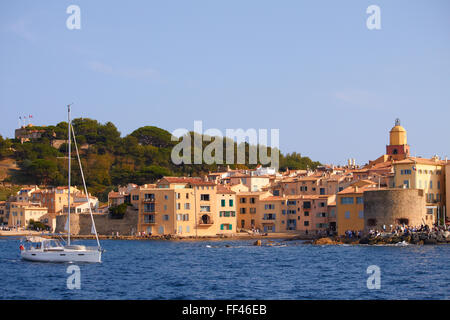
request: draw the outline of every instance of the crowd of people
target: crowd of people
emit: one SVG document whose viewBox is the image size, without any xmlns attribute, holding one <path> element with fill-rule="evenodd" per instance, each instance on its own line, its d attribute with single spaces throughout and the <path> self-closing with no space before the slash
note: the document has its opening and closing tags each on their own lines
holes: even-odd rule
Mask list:
<svg viewBox="0 0 450 320">
<path fill-rule="evenodd" d="M 353 230 L 349 230 L 345 231 L 345 236 L 346 238 L 359 239 L 362 237 L 362 232 L 361 230 L 357 231 Z"/>
<path fill-rule="evenodd" d="M 378 236 L 382 234 L 390 233 L 393 235 L 410 235 L 414 233 L 419 233 L 423 232 L 428 233 L 432 231 L 447 230 L 448 228 L 447 226 L 443 226 L 435 225 L 432 229 L 427 225 L 423 224 L 419 226 L 409 226 L 405 224 L 400 225 L 390 225 L 388 229 L 386 225 L 382 225 L 382 230 L 373 229 L 369 231 L 370 236 Z"/>
</svg>

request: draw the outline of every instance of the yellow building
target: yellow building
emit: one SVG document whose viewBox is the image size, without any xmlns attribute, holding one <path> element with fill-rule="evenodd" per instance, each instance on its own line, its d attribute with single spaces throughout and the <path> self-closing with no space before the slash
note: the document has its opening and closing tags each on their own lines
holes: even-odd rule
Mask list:
<svg viewBox="0 0 450 320">
<path fill-rule="evenodd" d="M 445 172 L 446 190 L 446 202 L 444 208 L 444 214 L 446 218 L 446 222 L 450 222 L 450 214 L 448 210 L 450 203 L 450 191 L 449 193 L 450 187 L 450 163 L 446 162 L 448 161 L 446 160 Z"/>
<path fill-rule="evenodd" d="M 216 219 L 215 224 L 218 227 L 217 234 L 227 234 L 236 233 L 237 227 L 237 219 L 236 206 L 237 208 L 236 199 L 236 193 L 229 189 L 218 185 L 217 192 L 217 208 L 218 214 L 215 219 Z"/>
<path fill-rule="evenodd" d="M 259 209 L 257 214 L 256 227 L 260 230 L 265 233 L 284 232 L 286 231 L 285 218 L 282 214 L 284 206 L 286 202 L 285 198 L 278 196 L 270 196 L 259 200 L 258 205 Z"/>
<path fill-rule="evenodd" d="M 410 157 L 404 160 L 394 161 L 393 165 L 394 171 L 393 183 L 391 187 L 418 189 L 424 190 L 426 198 L 426 209 L 428 214 L 433 214 L 437 222 L 444 216 L 445 196 L 446 195 L 445 188 L 445 161 L 441 161 L 436 157 L 429 159 Z"/>
<path fill-rule="evenodd" d="M 138 208 L 138 232 L 147 235 L 159 235 L 198 236 L 214 236 L 221 234 L 234 233 L 236 229 L 236 200 L 234 191 L 222 189 L 218 190 L 216 183 L 194 178 L 163 177 L 155 186 L 141 187 L 130 192 L 130 199 L 133 205 Z"/>
<path fill-rule="evenodd" d="M 241 229 L 250 230 L 259 227 L 261 230 L 261 225 L 257 225 L 257 222 L 260 216 L 261 218 L 260 212 L 258 209 L 260 200 L 271 195 L 269 192 L 261 191 L 255 192 L 243 192 L 237 193 L 236 197 L 237 203 L 237 218 L 238 228 Z"/>
<path fill-rule="evenodd" d="M 24 202 L 10 202 L 10 210 L 8 222 L 8 227 L 28 227 L 30 220 L 40 221 L 40 218 L 48 213 L 48 208 L 39 206 Z"/>
<path fill-rule="evenodd" d="M 338 193 L 336 199 L 336 207 L 337 213 L 336 217 L 337 231 L 338 235 L 344 235 L 346 231 L 350 230 L 355 231 L 364 231 L 364 201 L 363 194 L 365 190 L 374 189 L 377 185 L 368 181 L 365 185 L 360 186 L 354 185 L 346 188 Z"/>
</svg>

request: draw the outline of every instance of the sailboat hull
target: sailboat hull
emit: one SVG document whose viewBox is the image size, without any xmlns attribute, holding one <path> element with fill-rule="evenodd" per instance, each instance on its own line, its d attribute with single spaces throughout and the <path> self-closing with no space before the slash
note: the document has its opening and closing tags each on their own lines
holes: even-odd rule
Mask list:
<svg viewBox="0 0 450 320">
<path fill-rule="evenodd" d="M 101 256 L 102 252 L 99 250 L 72 250 L 50 251 L 22 250 L 21 253 L 21 257 L 25 260 L 31 261 L 46 262 L 71 262 L 75 263 L 78 262 L 97 263 L 101 263 Z"/>
</svg>

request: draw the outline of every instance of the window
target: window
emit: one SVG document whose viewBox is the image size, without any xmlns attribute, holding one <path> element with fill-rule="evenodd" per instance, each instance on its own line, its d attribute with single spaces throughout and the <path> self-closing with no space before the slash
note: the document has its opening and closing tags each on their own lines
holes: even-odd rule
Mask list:
<svg viewBox="0 0 450 320">
<path fill-rule="evenodd" d="M 181 194 L 180 193 L 176 193 L 176 198 L 179 199 L 181 198 Z"/>
<path fill-rule="evenodd" d="M 208 194 L 201 194 L 200 200 L 205 201 L 209 201 L 210 199 L 210 195 Z"/>
<path fill-rule="evenodd" d="M 271 213 L 269 214 L 264 214 L 263 220 L 275 220 L 276 216 L 276 214 Z"/>
<path fill-rule="evenodd" d="M 186 193 L 186 199 L 189 199 L 189 193 Z"/>
<path fill-rule="evenodd" d="M 287 203 L 288 207 L 290 205 L 296 205 L 296 201 L 294 200 L 288 200 Z"/>
<path fill-rule="evenodd" d="M 144 204 L 144 212 L 155 212 L 155 204 L 153 203 L 148 203 Z"/>
<path fill-rule="evenodd" d="M 309 226 L 309 221 L 304 221 L 304 226 Z"/>
<path fill-rule="evenodd" d="M 241 220 L 241 228 L 244 228 L 245 226 L 245 220 Z"/>
<path fill-rule="evenodd" d="M 356 199 L 356 203 L 359 204 L 363 204 L 364 203 L 363 198 L 364 197 L 357 197 Z"/>
<path fill-rule="evenodd" d="M 341 204 L 353 204 L 354 202 L 354 198 L 352 197 L 342 197 L 341 200 Z"/>
<path fill-rule="evenodd" d="M 254 204 L 256 201 L 254 197 L 250 198 L 250 203 Z"/>
<path fill-rule="evenodd" d="M 221 201 L 221 206 L 224 207 L 226 206 L 226 201 L 227 200 L 223 199 Z"/>
<path fill-rule="evenodd" d="M 377 222 L 377 220 L 375 219 L 368 219 L 367 222 L 368 226 L 376 226 Z"/>
<path fill-rule="evenodd" d="M 303 208 L 306 209 L 310 209 L 311 207 L 311 202 L 309 201 L 305 201 L 303 204 Z"/>
<path fill-rule="evenodd" d="M 437 184 L 437 189 L 440 189 L 440 181 L 438 181 Z"/>
<path fill-rule="evenodd" d="M 144 223 L 154 223 L 155 221 L 155 216 L 153 215 L 144 215 Z"/>
<path fill-rule="evenodd" d="M 189 233 L 190 231 L 190 226 L 186 226 L 186 232 Z"/>
<path fill-rule="evenodd" d="M 245 214 L 246 212 L 246 208 L 240 208 L 240 212 L 241 214 Z"/>
<path fill-rule="evenodd" d="M 433 187 L 432 181 L 430 181 L 430 189 L 434 188 Z"/>
<path fill-rule="evenodd" d="M 273 204 L 266 204 L 265 207 L 266 210 L 271 210 L 275 209 L 275 205 Z"/>
<path fill-rule="evenodd" d="M 325 195 L 325 188 L 320 188 L 320 195 Z"/>
<path fill-rule="evenodd" d="M 250 208 L 249 212 L 252 213 L 256 213 L 256 208 Z"/>
<path fill-rule="evenodd" d="M 364 215 L 363 211 L 359 211 L 358 213 L 358 217 L 361 219 L 364 219 Z"/>
<path fill-rule="evenodd" d="M 139 200 L 139 195 L 133 195 L 132 198 L 132 200 L 137 201 Z M 45 203 L 45 198 L 44 201 Z"/>
<path fill-rule="evenodd" d="M 210 212 L 210 206 L 200 206 L 200 212 Z"/>
<path fill-rule="evenodd" d="M 155 194 L 145 194 L 144 196 L 144 200 L 151 200 L 149 201 L 155 200 Z"/>
<path fill-rule="evenodd" d="M 346 219 L 350 219 L 350 212 L 348 211 L 345 212 L 345 217 Z"/>
<path fill-rule="evenodd" d="M 168 200 L 168 195 L 164 195 L 164 199 L 167 200 Z"/>
<path fill-rule="evenodd" d="M 331 209 L 330 215 L 331 217 L 335 217 L 335 209 Z"/>
<path fill-rule="evenodd" d="M 321 207 L 325 207 L 325 202 L 322 202 L 318 205 Z"/>
<path fill-rule="evenodd" d="M 240 198 L 240 203 L 246 203 L 246 198 Z"/>
<path fill-rule="evenodd" d="M 233 199 L 230 199 L 229 202 L 229 206 L 232 207 L 233 207 Z"/>
<path fill-rule="evenodd" d="M 187 210 L 191 209 L 190 208 L 190 203 L 185 203 L 184 205 L 184 209 Z"/>
<path fill-rule="evenodd" d="M 164 215 L 163 218 L 164 221 L 168 221 L 169 219 L 169 215 Z"/>
</svg>

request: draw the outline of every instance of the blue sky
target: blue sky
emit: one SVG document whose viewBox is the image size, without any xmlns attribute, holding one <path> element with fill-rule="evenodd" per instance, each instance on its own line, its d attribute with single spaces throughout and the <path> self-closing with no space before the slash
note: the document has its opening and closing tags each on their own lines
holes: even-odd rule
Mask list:
<svg viewBox="0 0 450 320">
<path fill-rule="evenodd" d="M 193 130 L 193 120 L 202 120 L 204 129 L 217 128 L 225 132 L 226 128 L 280 129 L 280 147 L 283 152 L 299 152 L 323 163 L 344 164 L 350 156 L 361 164 L 382 154 L 388 141 L 388 132 L 398 116 L 408 132 L 408 140 L 413 155 L 450 157 L 448 122 L 450 118 L 450 1 L 369 1 L 357 0 L 327 1 L 208 0 L 160 1 L 74 1 L 0 1 L 0 135 L 12 138 L 20 116 L 33 114 L 33 123 L 38 125 L 55 124 L 66 119 L 65 105 L 74 101 L 73 116 L 95 118 L 101 122 L 112 121 L 124 136 L 140 126 L 153 125 L 172 131 L 178 128 Z M 366 8 L 373 3 L 381 7 L 381 30 L 368 30 L 366 26 Z M 72 3 L 81 8 L 81 30 L 66 29 L 67 8 Z"/>
</svg>

